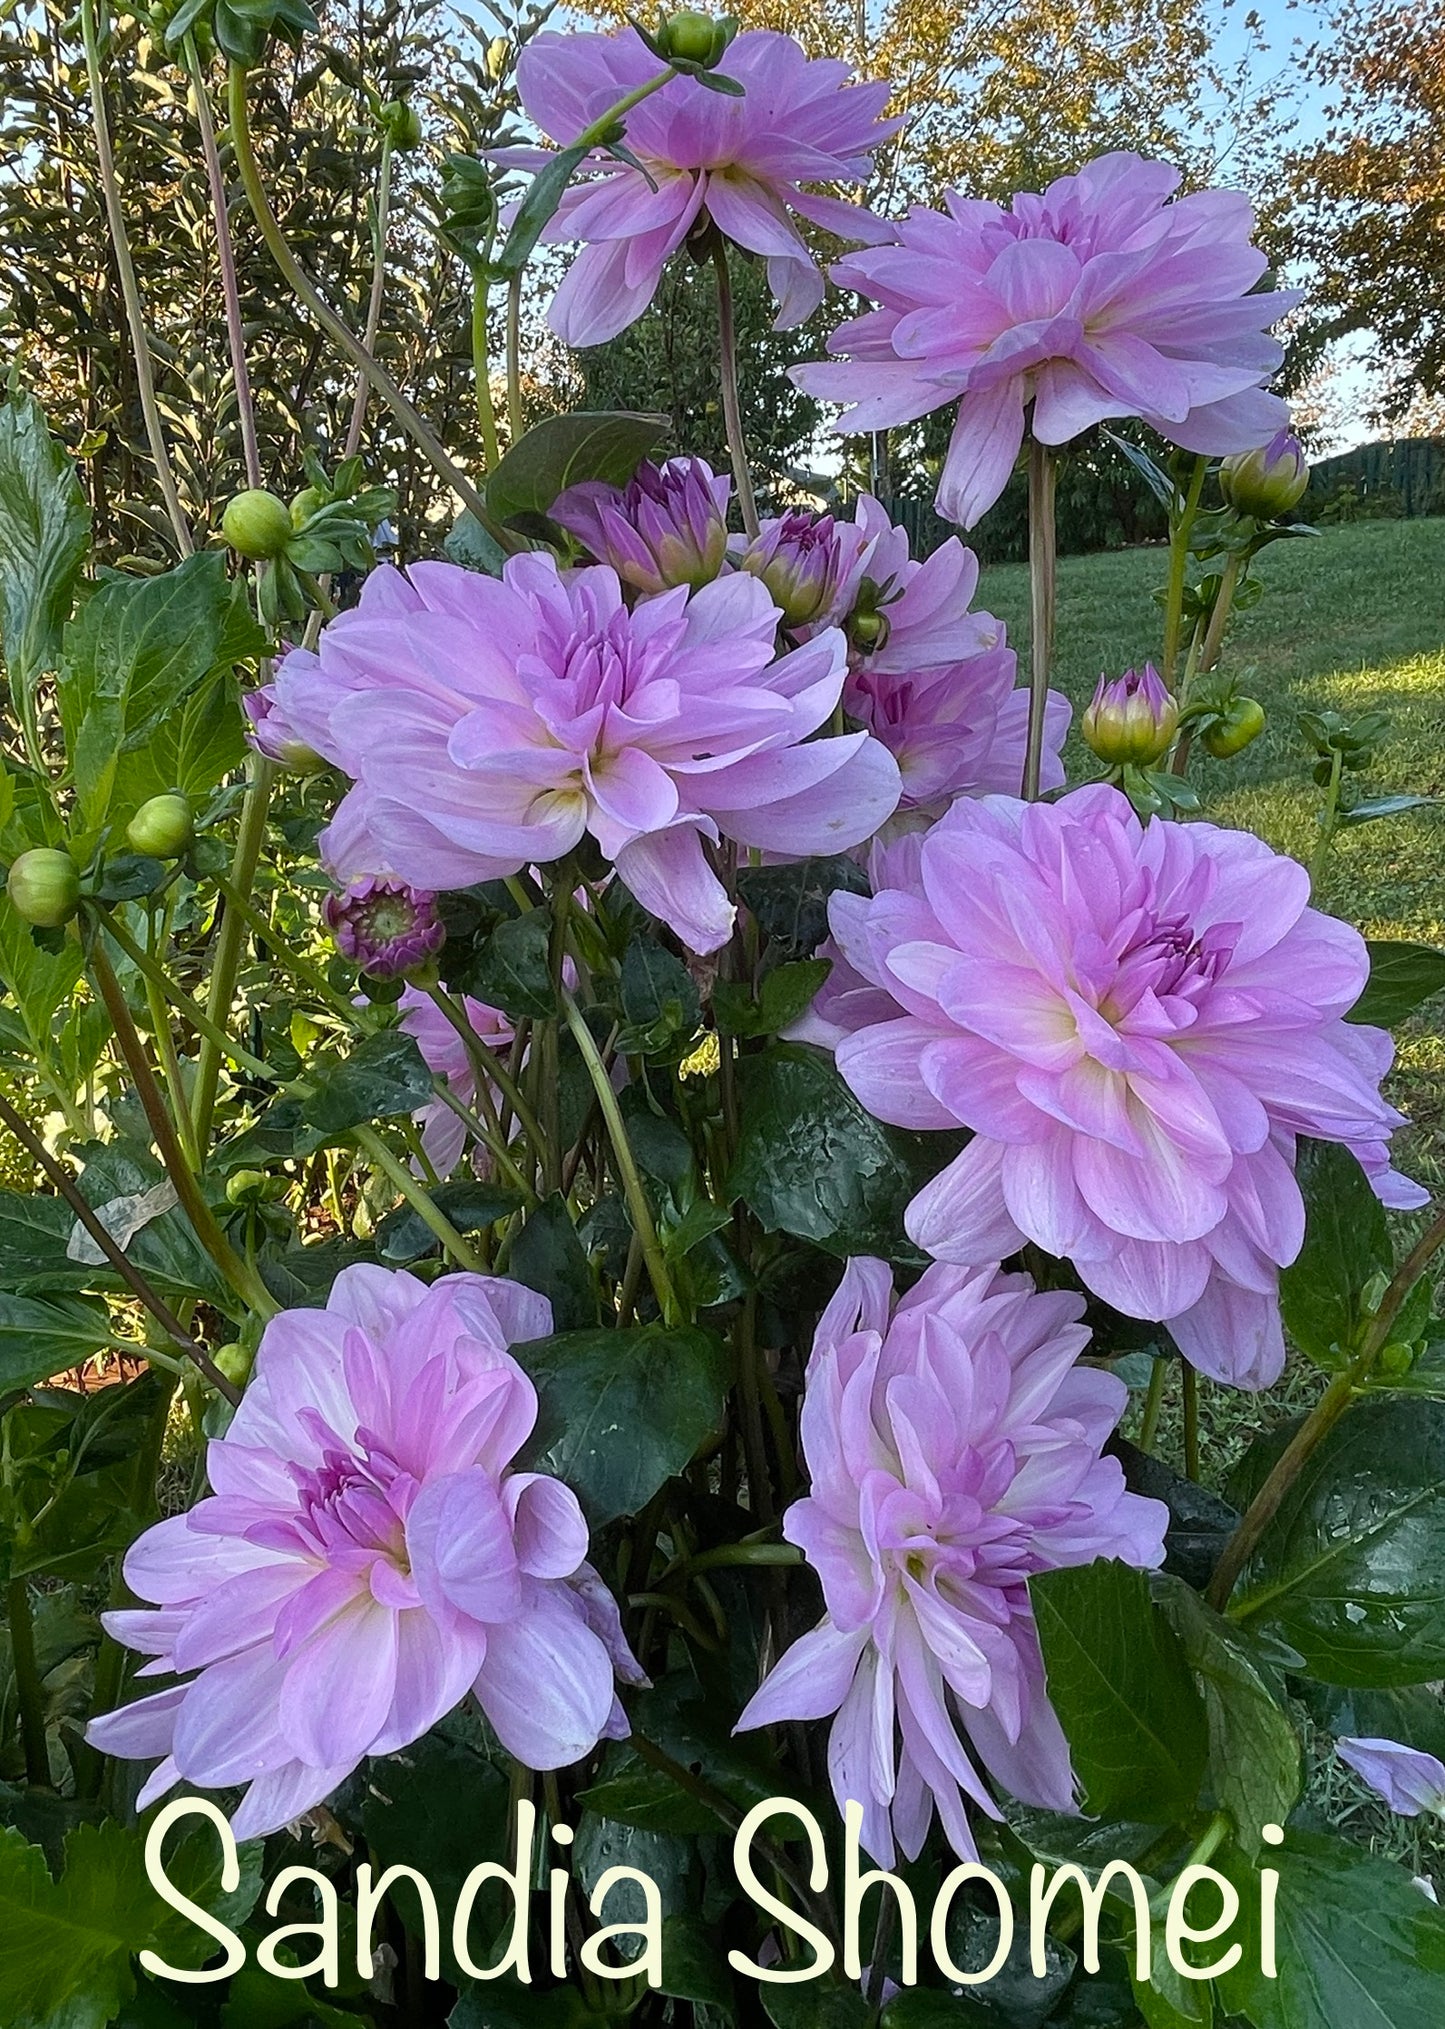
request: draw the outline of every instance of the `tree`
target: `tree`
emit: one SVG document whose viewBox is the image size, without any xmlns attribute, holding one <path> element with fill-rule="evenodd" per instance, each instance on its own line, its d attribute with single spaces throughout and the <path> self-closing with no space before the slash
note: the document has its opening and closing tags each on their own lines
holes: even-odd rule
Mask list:
<svg viewBox="0 0 1445 2029">
<path fill-rule="evenodd" d="M 1334 36 L 1311 53 L 1314 76 L 1332 93 L 1323 145 L 1290 156 L 1291 251 L 1315 269 L 1314 297 L 1328 338 L 1368 331 L 1386 379 L 1380 406 L 1385 417 L 1399 421 L 1417 398 L 1445 394 L 1445 18 L 1434 0 L 1346 0 L 1333 20 Z"/>
</svg>

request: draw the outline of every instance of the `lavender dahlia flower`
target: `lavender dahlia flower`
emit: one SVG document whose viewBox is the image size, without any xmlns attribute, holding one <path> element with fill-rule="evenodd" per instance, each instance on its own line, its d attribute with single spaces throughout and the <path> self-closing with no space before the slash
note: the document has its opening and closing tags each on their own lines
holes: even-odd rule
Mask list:
<svg viewBox="0 0 1445 2029">
<path fill-rule="evenodd" d="M 783 627 L 795 631 L 818 619 L 835 604 L 838 581 L 843 565 L 843 554 L 832 517 L 794 510 L 764 524 L 757 537 L 746 546 L 739 559 L 739 568 L 760 578 L 781 610 Z"/>
<path fill-rule="evenodd" d="M 1385 1738 L 1341 1737 L 1335 1743 L 1340 1760 L 1382 1797 L 1392 1811 L 1403 1816 L 1417 1816 L 1426 1811 L 1445 1817 L 1445 1764 L 1429 1753 Z"/>
<path fill-rule="evenodd" d="M 611 1600 L 586 1562 L 587 1528 L 573 1493 L 554 1478 L 509 1469 L 537 1419 L 536 1390 L 506 1348 L 552 1328 L 547 1299 L 508 1281 L 460 1273 L 428 1286 L 408 1274 L 360 1264 L 341 1271 L 324 1310 L 286 1310 L 266 1325 L 249 1387 L 226 1435 L 208 1447 L 209 1498 L 145 1531 L 125 1557 L 126 1583 L 155 1608 L 107 1614 L 104 1623 L 117 1640 L 153 1658 L 140 1673 L 178 1675 L 186 1680 L 92 1721 L 87 1738 L 105 1753 L 160 1761 L 140 1793 L 142 1806 L 179 1781 L 202 1788 L 248 1786 L 233 1823 L 239 1838 L 280 1828 L 328 1795 L 365 1757 L 401 1750 L 473 1691 L 508 1752 L 535 1769 L 565 1766 L 626 1729 L 613 1680 L 640 1681 Z"/>
<path fill-rule="evenodd" d="M 430 962 L 445 942 L 446 930 L 436 910 L 436 894 L 384 877 L 366 876 L 349 883 L 342 892 L 325 897 L 322 915 L 340 953 L 356 964 L 363 973 L 380 980 L 398 979 Z"/>
<path fill-rule="evenodd" d="M 1161 1562 L 1167 1509 L 1127 1492 L 1119 1462 L 1099 1455 L 1127 1400 L 1122 1381 L 1076 1362 L 1088 1339 L 1076 1294 L 1038 1292 L 1026 1276 L 934 1265 L 896 1306 L 888 1265 L 868 1258 L 851 1262 L 815 1336 L 800 1424 L 812 1491 L 785 1514 L 784 1532 L 819 1574 L 826 1618 L 786 1653 L 745 1709 L 738 1728 L 836 1715 L 829 1739 L 829 1773 L 840 1810 L 850 1799 L 863 1805 L 862 1844 L 883 1865 L 921 1851 L 936 1807 L 948 1840 L 963 1859 L 978 1857 L 964 1799 L 995 1819 L 1002 1816 L 979 1771 L 1023 1802 L 1065 1812 L 1074 1806 L 1069 1749 L 1046 1694 L 1043 1663 L 1026 1584 L 1032 1574 L 1112 1556 L 1145 1568 Z"/>
<path fill-rule="evenodd" d="M 357 606 L 324 627 L 316 654 L 292 652 L 276 678 L 282 706 L 313 731 L 318 749 L 354 781 L 321 845 L 338 879 L 380 868 L 427 887 L 462 887 L 565 856 L 590 832 L 634 895 L 700 953 L 720 948 L 730 934 L 734 911 L 703 847 L 720 839 L 785 854 L 836 853 L 871 835 L 897 805 L 900 776 L 889 752 L 864 732 L 813 741 L 836 707 L 845 675 L 845 643 L 835 630 L 775 660 L 776 609 L 758 580 L 738 572 L 691 593 L 679 587 L 628 610 L 616 573 L 601 566 L 562 574 L 550 556 L 512 557 L 499 581 L 442 562 L 373 571 Z"/>
<path fill-rule="evenodd" d="M 778 328 L 796 326 L 821 303 L 825 282 L 789 213 L 855 242 L 882 237 L 889 229 L 861 207 L 805 189 L 805 185 L 867 182 L 874 151 L 902 122 L 880 118 L 891 88 L 884 82 L 851 83 L 847 64 L 808 57 L 790 36 L 759 30 L 738 35 L 717 68 L 745 87 L 743 97 L 722 96 L 681 75 L 626 115 L 626 146 L 637 165 L 599 151 L 584 165 L 543 234 L 544 243 L 586 242 L 553 299 L 548 321 L 573 346 L 597 345 L 628 327 L 650 303 L 668 257 L 709 217 L 725 237 L 766 259 L 769 285 L 779 302 Z M 663 68 L 631 27 L 609 34 L 539 34 L 528 43 L 518 62 L 518 85 L 526 114 L 553 142 L 565 147 L 620 99 Z M 553 158 L 545 149 L 503 148 L 492 156 L 507 166 L 541 169 Z"/>
<path fill-rule="evenodd" d="M 678 586 L 698 587 L 718 577 L 726 561 L 729 478 L 715 476 L 705 460 L 696 458 L 675 458 L 660 466 L 644 461 L 624 488 L 590 480 L 565 489 L 549 510 L 550 517 L 580 541 L 595 560 L 613 568 L 626 585 L 647 596 Z"/>
<path fill-rule="evenodd" d="M 937 496 L 941 514 L 972 527 L 1003 491 L 1022 443 L 1026 406 L 1032 401 L 1032 433 L 1042 444 L 1061 445 L 1105 418 L 1137 416 L 1185 449 L 1216 454 L 1249 450 L 1289 421 L 1286 404 L 1263 389 L 1284 355 L 1266 328 L 1299 299 L 1296 292 L 1252 292 L 1268 263 L 1250 241 L 1255 219 L 1242 193 L 1214 190 L 1173 199 L 1180 173 L 1170 166 L 1121 151 L 1102 156 L 1040 194 L 1019 193 L 1008 207 L 948 194 L 943 212 L 917 207 L 894 228 L 894 243 L 847 256 L 833 270 L 834 279 L 880 305 L 839 328 L 829 346 L 851 362 L 794 368 L 797 383 L 816 395 L 852 404 L 843 425 L 858 432 L 904 423 L 962 397 Z"/>
<path fill-rule="evenodd" d="M 1310 908 L 1307 873 L 1248 833 L 1157 820 L 1144 828 L 1117 789 L 1096 784 L 1046 806 L 998 798 L 959 801 L 922 839 L 902 884 L 866 898 L 837 893 L 829 908 L 833 937 L 855 974 L 897 1004 L 837 1043 L 837 1065 L 856 1095 L 879 1118 L 916 1129 L 971 1127 L 971 1144 L 911 1201 L 905 1223 L 913 1240 L 936 1258 L 967 1265 L 1004 1259 L 1027 1239 L 1074 1263 L 1088 1288 L 1127 1315 L 1165 1321 L 1186 1357 L 1212 1377 L 1257 1389 L 1278 1377 L 1284 1355 L 1277 1296 L 1278 1271 L 1300 1252 L 1305 1212 L 1293 1167 L 1298 1134 L 1353 1147 L 1388 1204 L 1421 1204 L 1424 1194 L 1388 1169 L 1387 1138 L 1402 1118 L 1378 1092 L 1394 1050 L 1386 1031 L 1343 1020 L 1367 980 L 1368 958 L 1357 930 Z"/>
</svg>

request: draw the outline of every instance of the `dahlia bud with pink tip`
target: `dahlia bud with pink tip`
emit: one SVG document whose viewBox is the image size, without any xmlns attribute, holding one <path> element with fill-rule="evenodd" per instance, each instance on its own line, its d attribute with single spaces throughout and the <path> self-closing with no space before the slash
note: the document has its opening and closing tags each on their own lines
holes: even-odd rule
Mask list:
<svg viewBox="0 0 1445 2029">
<path fill-rule="evenodd" d="M 1093 698 L 1082 718 L 1083 738 L 1094 753 L 1109 764 L 1147 766 L 1162 758 L 1173 740 L 1179 718 L 1179 704 L 1164 685 L 1153 665 L 1147 663 L 1142 671 L 1130 670 L 1114 681 L 1101 676 Z"/>
<path fill-rule="evenodd" d="M 1295 510 L 1309 485 L 1310 468 L 1298 438 L 1282 428 L 1263 446 L 1225 459 L 1220 474 L 1221 488 L 1227 501 L 1238 513 L 1265 521 L 1279 519 Z"/>
<path fill-rule="evenodd" d="M 676 458 L 659 465 L 644 461 L 624 488 L 599 481 L 584 481 L 565 490 L 552 505 L 549 517 L 579 540 L 598 562 L 609 564 L 628 587 L 648 596 L 683 585 L 696 589 L 718 577 L 726 561 L 726 516 L 731 483 L 698 458 Z"/>
<path fill-rule="evenodd" d="M 781 610 L 783 625 L 790 628 L 804 627 L 828 609 L 835 598 L 844 563 L 832 516 L 792 511 L 766 524 L 739 559 L 740 568 L 759 578 Z"/>
<path fill-rule="evenodd" d="M 386 877 L 365 877 L 352 882 L 340 893 L 327 897 L 322 913 L 339 951 L 370 978 L 392 981 L 420 971 L 436 954 L 445 942 L 445 927 L 437 913 L 435 894 Z"/>
</svg>

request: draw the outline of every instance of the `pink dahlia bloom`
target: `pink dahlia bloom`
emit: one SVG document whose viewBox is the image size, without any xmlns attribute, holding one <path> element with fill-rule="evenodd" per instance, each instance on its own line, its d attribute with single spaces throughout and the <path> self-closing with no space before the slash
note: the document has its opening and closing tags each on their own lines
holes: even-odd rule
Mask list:
<svg viewBox="0 0 1445 2029">
<path fill-rule="evenodd" d="M 1335 1743 L 1339 1759 L 1382 1797 L 1392 1811 L 1402 1816 L 1413 1817 L 1428 1812 L 1445 1817 L 1445 1764 L 1429 1753 L 1386 1738 L 1362 1737 L 1340 1738 Z"/>
<path fill-rule="evenodd" d="M 879 1118 L 916 1129 L 970 1127 L 969 1147 L 914 1199 L 905 1218 L 910 1237 L 935 1258 L 965 1264 L 999 1261 L 1028 1240 L 1074 1263 L 1087 1287 L 1126 1315 L 1166 1322 L 1185 1356 L 1208 1375 L 1254 1389 L 1271 1383 L 1284 1362 L 1276 1280 L 1301 1247 L 1305 1212 L 1293 1169 L 1298 1134 L 1345 1143 L 1361 1157 L 1386 1202 L 1420 1204 L 1426 1195 L 1388 1169 L 1386 1142 L 1402 1118 L 1379 1094 L 1394 1049 L 1385 1031 L 1344 1021 L 1369 973 L 1364 941 L 1352 927 L 1310 908 L 1305 870 L 1248 833 L 1158 820 L 1143 827 L 1118 789 L 1096 784 L 1046 806 L 998 798 L 959 801 L 917 844 L 916 873 L 870 899 L 837 893 L 829 908 L 833 936 L 854 973 L 897 1003 L 891 1019 L 872 1020 L 837 1044 L 837 1066 L 858 1097 Z"/>
<path fill-rule="evenodd" d="M 549 316 L 554 331 L 574 347 L 596 345 L 620 333 L 648 307 L 669 257 L 708 217 L 725 237 L 766 259 L 769 286 L 779 301 L 779 329 L 801 323 L 822 301 L 825 282 L 789 213 L 855 242 L 882 237 L 890 230 L 861 207 L 815 192 L 807 186 L 866 183 L 874 151 L 902 122 L 880 119 L 891 88 L 885 83 L 852 83 L 844 62 L 808 59 L 797 42 L 785 35 L 756 29 L 737 36 L 716 68 L 745 86 L 741 98 L 717 94 L 687 76 L 678 76 L 626 115 L 626 147 L 636 164 L 599 151 L 584 165 L 542 237 L 548 243 L 586 242 L 553 299 Z M 527 44 L 518 62 L 518 83 L 525 112 L 553 142 L 565 147 L 625 95 L 663 68 L 634 29 L 612 33 L 540 34 Z M 496 150 L 494 158 L 511 167 L 542 168 L 552 157 L 541 149 Z"/>
<path fill-rule="evenodd" d="M 1242 193 L 1214 190 L 1175 198 L 1180 172 L 1126 151 L 1105 155 L 1039 194 L 1018 193 L 1008 207 L 948 194 L 943 212 L 917 207 L 894 230 L 894 243 L 848 256 L 832 270 L 836 280 L 880 305 L 835 332 L 829 350 L 851 355 L 851 363 L 794 368 L 794 379 L 813 394 L 852 404 L 843 422 L 849 430 L 873 430 L 907 422 L 962 397 L 938 492 L 940 513 L 970 527 L 1002 493 L 1023 440 L 1026 405 L 1033 403 L 1031 430 L 1039 442 L 1060 446 L 1103 419 L 1137 415 L 1184 449 L 1215 454 L 1250 450 L 1288 422 L 1287 404 L 1263 390 L 1284 355 L 1267 328 L 1299 299 L 1297 292 L 1253 292 L 1268 263 L 1251 243 L 1254 215 Z"/>
<path fill-rule="evenodd" d="M 512 557 L 500 581 L 441 562 L 374 571 L 357 606 L 326 625 L 315 654 L 293 651 L 276 676 L 281 706 L 354 782 L 321 846 L 338 879 L 383 872 L 429 888 L 461 887 L 560 859 L 590 832 L 633 894 L 699 953 L 718 949 L 730 935 L 734 911 L 704 849 L 721 839 L 784 854 L 837 853 L 871 835 L 896 807 L 900 784 L 893 756 L 865 732 L 814 740 L 837 706 L 845 674 L 845 642 L 836 630 L 776 658 L 777 609 L 758 580 L 737 572 L 690 593 L 681 586 L 628 609 L 617 574 L 601 566 L 562 574 L 550 556 Z"/>
<path fill-rule="evenodd" d="M 321 913 L 340 953 L 367 975 L 382 980 L 401 978 L 429 963 L 445 943 L 446 929 L 436 909 L 436 895 L 387 878 L 368 876 L 352 881 L 339 893 L 326 896 Z"/>
<path fill-rule="evenodd" d="M 477 1110 L 477 1081 L 473 1056 L 451 1023 L 428 995 L 411 986 L 402 993 L 400 1027 L 412 1036 L 429 1071 L 445 1078 L 449 1088 L 470 1110 Z M 468 1134 L 465 1123 L 441 1099 L 432 1099 L 415 1117 L 420 1127 L 423 1149 L 439 1176 L 446 1178 L 460 1161 Z M 502 1011 L 470 996 L 455 996 L 479 1042 L 489 1050 L 509 1052 L 516 1034 L 511 1018 Z"/>
<path fill-rule="evenodd" d="M 646 596 L 680 585 L 698 587 L 717 577 L 726 564 L 727 512 L 732 483 L 726 476 L 715 476 L 704 459 L 677 457 L 659 466 L 644 461 L 624 488 L 599 481 L 583 481 L 565 490 L 549 509 L 549 517 L 579 540 L 597 562 L 610 565 L 627 585 Z"/>
<path fill-rule="evenodd" d="M 863 1805 L 862 1843 L 880 1864 L 920 1853 L 936 1807 L 949 1842 L 962 1858 L 978 1857 L 964 1799 L 995 1820 L 1002 1815 L 983 1776 L 1025 1803 L 1062 1812 L 1074 1808 L 1068 1747 L 1049 1701 L 1027 1585 L 1032 1574 L 1113 1557 L 1148 1568 L 1162 1561 L 1166 1507 L 1127 1492 L 1119 1462 L 1099 1454 L 1125 1406 L 1128 1390 L 1114 1375 L 1076 1363 L 1088 1339 L 1077 1294 L 1037 1292 L 1027 1276 L 935 1265 L 896 1306 L 886 1263 L 853 1260 L 815 1335 L 800 1426 L 811 1492 L 786 1513 L 783 1528 L 821 1578 L 826 1617 L 785 1654 L 744 1711 L 738 1728 L 836 1715 L 829 1739 L 829 1772 L 840 1810 L 850 1799 Z"/>
<path fill-rule="evenodd" d="M 554 1478 L 510 1469 L 537 1418 L 536 1392 L 507 1347 L 551 1330 L 547 1299 L 503 1279 L 451 1274 L 429 1288 L 411 1275 L 358 1264 L 338 1276 L 325 1310 L 283 1311 L 266 1326 L 252 1378 L 227 1434 L 208 1448 L 209 1498 L 145 1531 L 124 1560 L 127 1585 L 156 1608 L 107 1614 L 104 1623 L 117 1640 L 153 1658 L 141 1675 L 178 1675 L 185 1680 L 93 1721 L 87 1737 L 105 1753 L 160 1761 L 141 1792 L 142 1806 L 179 1781 L 201 1788 L 248 1787 L 233 1821 L 238 1838 L 272 1832 L 323 1799 L 367 1756 L 393 1753 L 420 1737 L 472 1690 L 508 1752 L 537 1770 L 568 1765 L 626 1728 L 613 1680 L 640 1681 L 610 1597 L 586 1562 L 587 1529 L 574 1494 Z"/>
</svg>

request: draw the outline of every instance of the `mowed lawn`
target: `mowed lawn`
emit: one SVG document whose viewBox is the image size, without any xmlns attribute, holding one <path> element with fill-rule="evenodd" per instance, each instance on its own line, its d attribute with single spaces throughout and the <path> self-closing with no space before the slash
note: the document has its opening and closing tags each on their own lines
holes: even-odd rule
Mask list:
<svg viewBox="0 0 1445 2029">
<path fill-rule="evenodd" d="M 1406 791 L 1442 797 L 1440 806 L 1343 831 L 1330 858 L 1318 900 L 1371 935 L 1445 943 L 1445 519 L 1364 523 L 1270 546 L 1254 565 L 1266 589 L 1259 604 L 1236 617 L 1223 664 L 1266 707 L 1268 729 L 1241 757 L 1218 763 L 1200 753 L 1190 773 L 1211 819 L 1254 829 L 1276 847 L 1308 862 L 1323 796 L 1311 780 L 1312 755 L 1297 724 L 1300 710 L 1332 709 L 1348 715 L 1382 708 L 1392 724 L 1370 770 L 1346 780 L 1364 796 Z M 1154 548 L 1061 560 L 1056 683 L 1081 710 L 1103 670 L 1113 675 L 1158 654 L 1162 615 L 1154 594 L 1166 581 L 1166 553 Z M 1401 1164 L 1435 1191 L 1445 1188 L 1445 994 L 1403 1028 L 1391 1095 L 1414 1123 L 1400 1143 Z M 997 566 L 983 572 L 978 602 L 1004 617 L 1023 664 L 1028 654 L 1028 572 L 1024 566 Z M 1073 735 L 1070 777 L 1081 780 L 1092 759 Z"/>
</svg>

